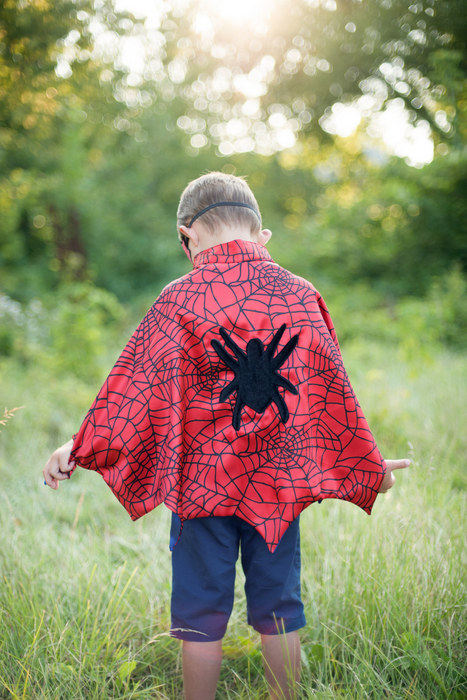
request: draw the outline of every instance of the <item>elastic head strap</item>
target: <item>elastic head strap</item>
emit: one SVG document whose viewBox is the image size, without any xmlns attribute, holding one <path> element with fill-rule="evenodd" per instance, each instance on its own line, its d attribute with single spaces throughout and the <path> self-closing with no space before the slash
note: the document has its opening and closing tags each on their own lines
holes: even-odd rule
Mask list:
<svg viewBox="0 0 467 700">
<path fill-rule="evenodd" d="M 216 207 L 223 206 L 237 206 L 250 209 L 255 213 L 261 223 L 260 216 L 254 207 L 246 203 L 240 202 L 217 202 L 206 207 L 199 212 L 194 216 L 190 222 L 187 227 L 190 228 L 195 221 L 202 215 L 208 211 Z"/>
</svg>

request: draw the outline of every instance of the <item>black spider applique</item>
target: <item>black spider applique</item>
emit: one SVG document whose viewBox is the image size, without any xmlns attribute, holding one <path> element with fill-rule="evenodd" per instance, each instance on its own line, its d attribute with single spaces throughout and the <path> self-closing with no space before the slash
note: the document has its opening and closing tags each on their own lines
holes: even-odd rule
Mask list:
<svg viewBox="0 0 467 700">
<path fill-rule="evenodd" d="M 282 387 L 296 395 L 298 391 L 291 382 L 279 374 L 277 370 L 283 365 L 295 348 L 298 342 L 298 334 L 293 336 L 281 351 L 273 358 L 274 353 L 286 328 L 286 324 L 282 324 L 265 351 L 262 341 L 258 338 L 254 338 L 249 341 L 246 348 L 246 353 L 231 339 L 224 328 L 220 327 L 220 333 L 226 345 L 234 354 L 236 359 L 226 352 L 225 348 L 215 339 L 211 341 L 211 345 L 221 359 L 235 374 L 235 378 L 222 391 L 220 395 L 220 401 L 224 403 L 233 392 L 237 390 L 237 396 L 233 416 L 232 424 L 236 431 L 240 429 L 241 412 L 244 406 L 248 406 L 258 413 L 263 413 L 271 403 L 275 403 L 284 425 L 289 417 L 289 411 L 283 398 L 279 393 L 277 387 Z"/>
</svg>

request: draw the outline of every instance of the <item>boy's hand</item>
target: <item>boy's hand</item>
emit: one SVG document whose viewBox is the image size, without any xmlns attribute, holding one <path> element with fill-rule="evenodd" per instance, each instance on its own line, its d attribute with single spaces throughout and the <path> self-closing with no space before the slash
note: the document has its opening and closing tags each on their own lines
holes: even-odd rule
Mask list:
<svg viewBox="0 0 467 700">
<path fill-rule="evenodd" d="M 395 477 L 393 473 L 394 470 L 407 468 L 412 462 L 408 459 L 402 459 L 398 460 L 384 460 L 387 468 L 387 470 L 378 493 L 386 493 L 390 489 L 391 489 L 395 482 Z"/>
<path fill-rule="evenodd" d="M 73 440 L 71 440 L 56 450 L 46 464 L 43 470 L 43 474 L 46 484 L 55 490 L 58 489 L 60 480 L 69 479 L 71 475 L 69 473 L 75 465 L 74 461 L 68 464 L 68 460 L 73 446 Z"/>
</svg>

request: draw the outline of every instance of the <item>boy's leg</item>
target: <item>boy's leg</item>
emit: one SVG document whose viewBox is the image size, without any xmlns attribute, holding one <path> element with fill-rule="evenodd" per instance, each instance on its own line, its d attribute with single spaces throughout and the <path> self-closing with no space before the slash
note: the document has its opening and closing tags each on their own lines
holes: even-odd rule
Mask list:
<svg viewBox="0 0 467 700">
<path fill-rule="evenodd" d="M 301 654 L 300 640 L 298 630 L 287 634 L 261 635 L 263 658 L 266 679 L 272 700 L 295 700 L 297 696 L 297 685 L 300 680 Z"/>
<path fill-rule="evenodd" d="M 227 516 L 199 518 L 185 522 L 181 536 L 174 526 L 173 541 L 179 540 L 172 551 L 172 636 L 182 639 L 182 666 L 185 700 L 214 700 L 222 659 L 222 639 L 225 633 L 234 601 L 235 566 L 239 548 L 239 538 L 237 518 Z"/>
<path fill-rule="evenodd" d="M 297 631 L 284 634 L 268 635 L 261 635 L 264 667 L 266 679 L 272 700 L 295 700 L 297 696 L 297 684 L 300 678 L 301 655 L 299 633 Z M 221 667 L 222 655 L 222 639 L 214 642 L 183 642 L 182 658 L 184 694 L 185 700 L 214 700 Z"/>
<path fill-rule="evenodd" d="M 222 655 L 222 640 L 210 642 L 195 642 L 183 641 L 182 657 L 183 679 L 184 694 L 185 700 L 214 700 L 221 667 Z"/>
<path fill-rule="evenodd" d="M 242 563 L 246 578 L 245 587 L 248 609 L 248 621 L 261 635 L 265 673 L 272 700 L 294 700 L 297 696 L 297 684 L 300 679 L 301 652 L 298 630 L 306 624 L 300 588 L 300 543 L 299 518 L 297 517 L 285 532 L 274 553 L 271 553 L 260 534 L 250 526 L 244 525 L 241 543 L 242 551 Z"/>
</svg>

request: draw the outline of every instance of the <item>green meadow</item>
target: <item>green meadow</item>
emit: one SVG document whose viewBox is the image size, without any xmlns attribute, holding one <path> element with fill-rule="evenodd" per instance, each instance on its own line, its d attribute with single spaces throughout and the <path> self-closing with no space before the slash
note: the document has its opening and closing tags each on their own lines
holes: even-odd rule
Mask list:
<svg viewBox="0 0 467 700">
<path fill-rule="evenodd" d="M 371 517 L 352 505 L 332 500 L 311 506 L 302 514 L 302 585 L 308 625 L 302 632 L 302 697 L 325 699 L 467 699 L 467 556 L 466 545 L 467 499 L 465 400 L 467 393 L 467 361 L 461 355 L 439 350 L 415 365 L 402 358 L 396 347 L 353 342 L 342 349 L 351 380 L 385 457 L 411 457 L 412 468 L 397 473 L 397 483 L 389 493 L 378 497 Z M 24 406 L 0 433 L 1 479 L 0 698 L 33 700 L 137 698 L 182 699 L 179 641 L 168 637 L 170 596 L 169 511 L 162 506 L 133 524 L 99 475 L 79 469 L 56 493 L 42 485 L 41 470 L 50 453 L 74 432 L 98 388 L 68 375 L 55 380 L 49 373 L 6 360 L 0 367 L 3 404 Z M 224 658 L 218 698 L 266 699 L 258 635 L 247 626 L 242 573 L 238 571 L 235 609 L 224 642 Z"/>
</svg>

